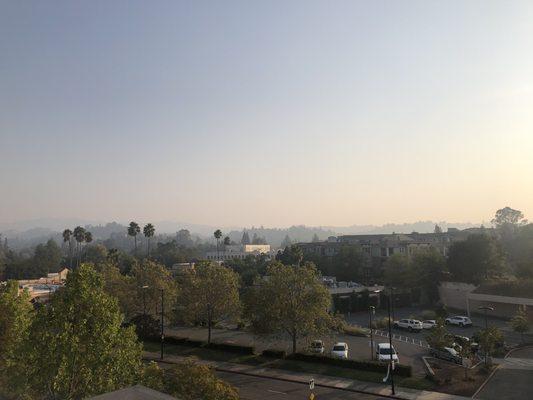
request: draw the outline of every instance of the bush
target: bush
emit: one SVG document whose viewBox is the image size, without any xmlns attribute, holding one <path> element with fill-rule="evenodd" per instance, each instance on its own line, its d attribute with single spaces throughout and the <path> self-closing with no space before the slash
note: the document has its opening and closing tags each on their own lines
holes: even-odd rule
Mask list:
<svg viewBox="0 0 533 400">
<path fill-rule="evenodd" d="M 256 349 L 252 346 L 245 346 L 227 343 L 212 343 L 208 345 L 206 344 L 205 343 L 205 347 L 229 352 L 247 355 L 253 355 Z"/>
<path fill-rule="evenodd" d="M 420 319 L 425 320 L 435 320 L 437 319 L 437 315 L 435 311 L 431 310 L 423 310 L 420 314 Z"/>
<path fill-rule="evenodd" d="M 184 338 L 171 336 L 167 336 L 166 338 L 165 336 L 165 343 L 186 346 L 195 347 L 199 347 L 204 346 L 205 342 L 198 340 L 193 340 L 188 338 Z"/>
<path fill-rule="evenodd" d="M 208 345 L 205 341 L 194 340 L 187 338 L 178 337 L 170 336 L 166 336 L 165 339 L 165 343 L 183 346 L 196 347 L 203 347 L 218 350 L 240 354 L 249 355 L 253 355 L 256 349 L 252 346 L 243 346 L 235 344 L 225 343 L 212 343 Z M 152 341 L 158 341 L 157 340 L 150 340 Z"/>
<path fill-rule="evenodd" d="M 367 336 L 367 329 L 356 326 L 352 326 L 348 325 L 343 328 L 344 333 L 352 336 L 365 337 Z"/>
<path fill-rule="evenodd" d="M 267 349 L 262 352 L 262 356 L 271 358 L 282 359 L 286 357 L 286 352 L 282 350 L 279 350 Z"/>
<path fill-rule="evenodd" d="M 383 329 L 388 328 L 388 321 L 389 321 L 388 317 L 382 317 L 384 318 L 374 320 L 372 325 L 374 329 Z M 391 319 L 391 325 L 393 322 L 391 317 Z"/>
<path fill-rule="evenodd" d="M 386 373 L 388 364 L 371 361 L 356 360 L 332 358 L 324 356 L 299 353 L 295 353 L 286 357 L 292 360 L 324 364 L 346 368 L 349 368 L 374 372 Z M 394 372 L 396 376 L 409 377 L 412 375 L 412 369 L 410 365 L 396 364 Z"/>
</svg>

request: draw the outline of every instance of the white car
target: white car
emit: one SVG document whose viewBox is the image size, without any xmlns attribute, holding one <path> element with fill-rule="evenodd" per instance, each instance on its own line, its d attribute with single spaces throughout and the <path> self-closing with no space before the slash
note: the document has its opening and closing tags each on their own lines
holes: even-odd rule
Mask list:
<svg viewBox="0 0 533 400">
<path fill-rule="evenodd" d="M 310 349 L 309 349 L 311 353 L 319 354 L 323 354 L 324 352 L 324 346 L 322 340 L 315 340 L 311 342 Z"/>
<path fill-rule="evenodd" d="M 422 328 L 425 329 L 433 329 L 436 325 L 436 320 L 425 320 L 423 321 L 422 322 Z"/>
<path fill-rule="evenodd" d="M 339 342 L 334 344 L 333 349 L 332 347 L 331 355 L 336 358 L 347 359 L 348 357 L 348 351 L 349 351 L 347 343 L 341 342 Z"/>
<path fill-rule="evenodd" d="M 472 322 L 470 318 L 466 316 L 453 316 L 445 319 L 445 324 L 449 325 L 447 324 L 455 325 L 463 327 L 468 326 L 472 326 Z"/>
<path fill-rule="evenodd" d="M 383 362 L 390 362 L 391 356 L 391 348 L 389 343 L 379 343 L 376 347 L 376 357 L 378 361 Z M 392 358 L 393 362 L 398 363 L 399 363 L 399 359 L 398 354 L 394 348 L 394 346 L 392 346 Z"/>
<path fill-rule="evenodd" d="M 419 320 L 409 319 L 402 319 L 394 322 L 394 327 L 397 328 L 407 329 L 410 331 L 420 331 L 423 329 L 422 324 Z"/>
</svg>

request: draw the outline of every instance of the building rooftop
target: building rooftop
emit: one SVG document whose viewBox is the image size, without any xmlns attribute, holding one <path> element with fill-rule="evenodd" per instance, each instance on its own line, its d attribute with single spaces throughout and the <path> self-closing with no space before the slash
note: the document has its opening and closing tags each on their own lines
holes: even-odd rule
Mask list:
<svg viewBox="0 0 533 400">
<path fill-rule="evenodd" d="M 88 398 L 91 400 L 177 400 L 177 398 L 154 390 L 141 385 L 137 385 L 130 387 Z"/>
</svg>

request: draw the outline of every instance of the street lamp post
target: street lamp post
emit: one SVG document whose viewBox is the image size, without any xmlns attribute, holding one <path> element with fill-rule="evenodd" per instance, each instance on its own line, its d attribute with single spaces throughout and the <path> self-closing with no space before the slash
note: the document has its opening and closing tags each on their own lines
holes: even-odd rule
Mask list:
<svg viewBox="0 0 533 400">
<path fill-rule="evenodd" d="M 373 320 L 373 315 L 375 312 L 375 306 L 370 306 L 369 311 L 369 318 L 370 338 L 371 356 L 371 360 L 375 359 L 374 358 L 374 354 L 373 333 L 373 323 L 372 318 Z"/>
<path fill-rule="evenodd" d="M 490 306 L 481 306 L 477 308 L 484 311 L 485 329 L 485 335 L 488 335 L 488 325 L 487 312 L 490 311 L 494 311 L 494 308 Z M 488 363 L 488 349 L 484 349 L 485 351 L 485 365 L 489 364 Z"/>
<path fill-rule="evenodd" d="M 488 328 L 488 322 L 487 315 L 487 311 L 494 311 L 494 308 L 490 306 L 482 306 L 478 307 L 479 310 L 483 310 L 484 312 L 485 330 L 489 329 Z"/>
<path fill-rule="evenodd" d="M 390 363 L 390 373 L 391 383 L 392 395 L 395 395 L 394 375 L 393 360 L 392 334 L 391 325 L 391 308 L 393 293 L 393 288 L 390 288 L 390 295 L 388 299 L 388 325 L 389 341 Z"/>
<path fill-rule="evenodd" d="M 139 288 L 142 290 L 143 312 L 142 325 L 142 334 L 145 338 L 146 336 L 146 310 L 146 289 L 150 288 L 149 287 L 148 285 L 144 285 Z"/>
<path fill-rule="evenodd" d="M 161 341 L 160 358 L 163 359 L 164 355 L 164 289 L 161 289 L 161 337 L 160 335 Z"/>
</svg>

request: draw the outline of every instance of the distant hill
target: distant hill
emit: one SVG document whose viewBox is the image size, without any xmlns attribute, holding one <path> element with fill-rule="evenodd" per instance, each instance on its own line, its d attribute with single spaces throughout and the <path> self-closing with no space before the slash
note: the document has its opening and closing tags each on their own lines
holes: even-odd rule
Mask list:
<svg viewBox="0 0 533 400">
<path fill-rule="evenodd" d="M 232 241 L 240 243 L 244 229 L 248 232 L 250 239 L 255 235 L 275 247 L 279 247 L 287 235 L 293 243 L 311 241 L 315 235 L 321 240 L 325 240 L 330 236 L 335 236 L 351 234 L 379 234 L 390 233 L 433 232 L 436 223 L 445 231 L 450 227 L 461 229 L 476 227 L 481 224 L 465 223 L 455 223 L 427 221 L 399 224 L 387 224 L 379 226 L 371 225 L 353 225 L 345 227 L 328 226 L 314 227 L 302 225 L 285 228 L 277 228 L 253 227 L 249 228 L 223 227 L 167 221 L 154 222 L 158 235 L 173 237 L 175 233 L 181 229 L 187 229 L 194 235 L 208 241 L 213 241 L 213 232 L 217 229 L 221 229 L 224 236 L 229 236 Z M 67 226 L 71 229 L 78 225 L 82 226 L 91 231 L 95 240 L 105 240 L 116 234 L 125 234 L 128 221 L 121 223 L 115 222 L 105 223 L 72 219 L 41 219 L 7 224 L 0 224 L 0 233 L 3 238 L 7 238 L 11 247 L 18 248 L 33 246 L 52 238 L 60 242 L 62 241 L 61 233 Z M 138 221 L 141 226 L 144 222 Z M 486 226 L 491 226 L 487 222 Z"/>
</svg>

